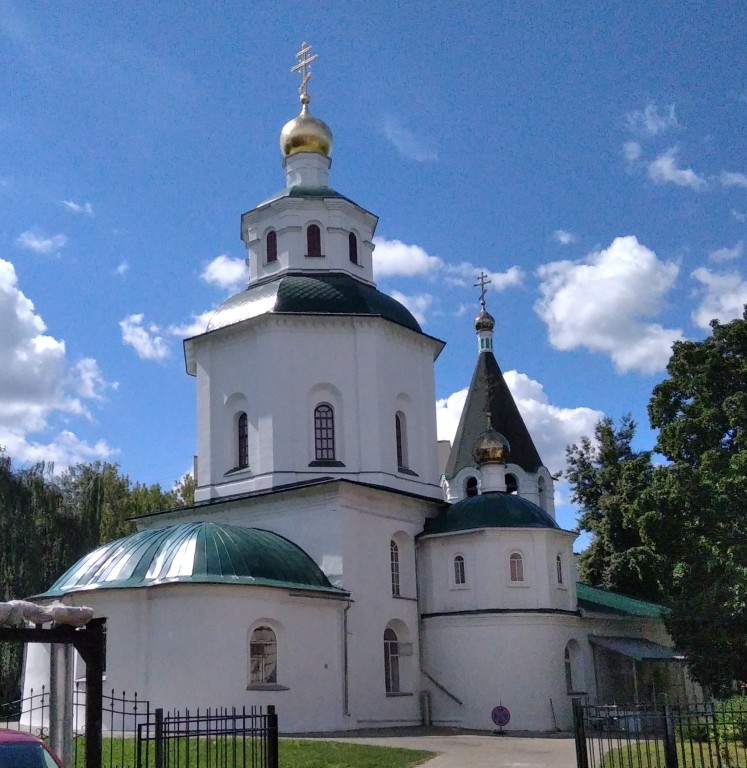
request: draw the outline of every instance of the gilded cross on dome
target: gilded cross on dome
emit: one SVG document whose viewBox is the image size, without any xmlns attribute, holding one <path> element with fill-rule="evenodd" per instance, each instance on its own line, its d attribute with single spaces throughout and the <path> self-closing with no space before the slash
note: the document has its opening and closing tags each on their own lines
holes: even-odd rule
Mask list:
<svg viewBox="0 0 747 768">
<path fill-rule="evenodd" d="M 483 310 L 485 309 L 485 297 L 487 289 L 486 285 L 492 282 L 488 277 L 488 275 L 481 271 L 478 277 L 478 282 L 475 283 L 473 287 L 479 287 L 481 291 L 480 296 L 480 303 Z"/>
<path fill-rule="evenodd" d="M 310 64 L 319 57 L 317 53 L 307 57 L 313 47 L 305 42 L 303 42 L 300 49 L 295 55 L 298 60 L 297 64 L 291 68 L 290 72 L 300 72 L 302 77 L 301 83 L 299 89 L 299 94 L 304 98 L 308 99 L 307 84 L 311 76 Z"/>
</svg>

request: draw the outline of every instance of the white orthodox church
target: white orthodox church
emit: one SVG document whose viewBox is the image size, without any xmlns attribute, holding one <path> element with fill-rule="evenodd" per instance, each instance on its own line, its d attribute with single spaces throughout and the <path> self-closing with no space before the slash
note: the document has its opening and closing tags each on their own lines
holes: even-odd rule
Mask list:
<svg viewBox="0 0 747 768">
<path fill-rule="evenodd" d="M 444 343 L 424 332 L 407 308 L 377 289 L 371 267 L 376 216 L 328 185 L 333 134 L 325 123 L 310 114 L 304 76 L 301 112 L 280 133 L 286 188 L 241 216 L 241 236 L 247 250 L 248 286 L 215 311 L 204 333 L 184 341 L 187 372 L 197 379 L 197 491 L 194 506 L 139 517 L 138 532 L 95 550 L 68 570 L 37 601 L 89 606 L 107 621 L 106 689 L 133 692 L 161 707 L 276 705 L 282 732 L 326 731 L 430 723 L 492 730 L 491 712 L 500 704 L 511 712 L 507 729 L 544 731 L 570 728 L 572 697 L 586 695 L 598 702 L 643 700 L 677 691 L 684 679 L 657 606 L 576 583 L 572 532 L 560 529 L 554 518 L 553 485 L 494 357 L 494 322 L 483 302 L 477 320 L 476 365 L 454 445 L 437 444 L 434 365 Z M 29 645 L 24 688 L 37 690 L 48 676 L 48 649 Z M 84 678 L 83 661 L 76 660 L 76 678 Z"/>
</svg>

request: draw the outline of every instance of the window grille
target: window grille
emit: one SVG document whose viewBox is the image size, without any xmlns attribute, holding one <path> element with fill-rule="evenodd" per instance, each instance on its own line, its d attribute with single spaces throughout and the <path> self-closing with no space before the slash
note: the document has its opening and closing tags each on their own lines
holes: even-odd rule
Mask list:
<svg viewBox="0 0 747 768">
<path fill-rule="evenodd" d="M 390 540 L 390 555 L 391 575 L 392 595 L 396 596 L 400 596 L 400 578 L 399 555 L 399 549 L 397 544 L 394 540 Z"/>
<path fill-rule="evenodd" d="M 385 687 L 387 693 L 400 693 L 399 655 L 398 639 L 394 630 L 388 627 L 384 633 L 384 657 Z"/>
<path fill-rule="evenodd" d="M 331 406 L 327 404 L 321 404 L 315 408 L 314 415 L 315 447 L 315 460 L 335 460 L 334 412 Z"/>
<path fill-rule="evenodd" d="M 466 584 L 465 562 L 463 556 L 457 555 L 454 559 L 453 563 L 454 567 L 454 583 L 457 585 L 462 585 Z"/>
<path fill-rule="evenodd" d="M 252 632 L 249 651 L 250 661 L 250 685 L 277 684 L 277 642 L 275 633 L 270 627 L 260 626 Z"/>
<path fill-rule="evenodd" d="M 515 552 L 510 555 L 510 580 L 513 582 L 524 582 L 524 572 L 523 559 L 520 553 Z"/>
<path fill-rule="evenodd" d="M 556 562 L 557 580 L 558 584 L 563 584 L 563 568 L 562 557 L 559 553 L 556 558 Z"/>
<path fill-rule="evenodd" d="M 322 257 L 321 242 L 321 232 L 319 226 L 315 224 L 310 224 L 307 228 L 307 256 L 312 257 Z"/>
<path fill-rule="evenodd" d="M 242 412 L 239 416 L 237 428 L 238 448 L 238 455 L 237 468 L 248 468 L 248 418 L 246 413 Z"/>
</svg>

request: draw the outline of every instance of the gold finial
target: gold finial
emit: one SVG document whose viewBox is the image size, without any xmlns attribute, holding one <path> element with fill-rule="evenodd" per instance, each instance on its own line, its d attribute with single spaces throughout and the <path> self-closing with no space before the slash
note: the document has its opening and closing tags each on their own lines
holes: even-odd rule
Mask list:
<svg viewBox="0 0 747 768">
<path fill-rule="evenodd" d="M 305 42 L 303 42 L 300 49 L 295 55 L 298 60 L 297 64 L 291 68 L 291 72 L 301 72 L 301 83 L 299 87 L 300 100 L 304 107 L 309 103 L 310 99 L 308 95 L 307 86 L 309 80 L 311 76 L 310 64 L 319 57 L 317 53 L 307 57 L 313 47 Z"/>
<path fill-rule="evenodd" d="M 485 311 L 485 297 L 487 289 L 488 288 L 484 287 L 492 282 L 485 273 L 481 271 L 478 277 L 478 282 L 472 287 L 479 287 L 481 291 L 480 296 L 480 300 L 481 308 Z"/>
</svg>

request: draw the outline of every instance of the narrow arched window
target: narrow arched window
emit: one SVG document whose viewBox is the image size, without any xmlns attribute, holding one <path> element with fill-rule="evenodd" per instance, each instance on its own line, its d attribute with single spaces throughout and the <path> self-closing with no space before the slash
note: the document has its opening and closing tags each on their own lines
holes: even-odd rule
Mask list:
<svg viewBox="0 0 747 768">
<path fill-rule="evenodd" d="M 321 232 L 319 226 L 315 224 L 310 224 L 307 228 L 307 256 L 312 257 L 322 257 L 321 242 Z"/>
<path fill-rule="evenodd" d="M 573 684 L 573 669 L 571 655 L 569 646 L 566 646 L 564 657 L 565 679 L 567 693 L 573 693 L 574 689 Z"/>
<path fill-rule="evenodd" d="M 507 493 L 512 494 L 518 494 L 518 483 L 517 479 L 515 475 L 508 473 L 510 474 L 506 474 L 505 478 Z"/>
<path fill-rule="evenodd" d="M 250 685 L 277 684 L 277 641 L 275 633 L 269 626 L 259 626 L 252 632 L 249 645 Z"/>
<path fill-rule="evenodd" d="M 406 421 L 403 413 L 397 412 L 395 416 L 396 448 L 398 469 L 406 469 L 408 466 L 407 445 L 406 428 Z"/>
<path fill-rule="evenodd" d="M 467 480 L 465 484 L 465 493 L 467 497 L 473 497 L 478 495 L 478 482 L 476 477 L 470 476 Z"/>
<path fill-rule="evenodd" d="M 454 570 L 454 581 L 455 585 L 462 585 L 466 584 L 465 563 L 463 555 L 456 555 L 453 562 Z"/>
<path fill-rule="evenodd" d="M 242 412 L 239 416 L 237 424 L 237 438 L 238 442 L 237 463 L 237 468 L 244 468 L 248 467 L 248 418 L 246 413 Z"/>
<path fill-rule="evenodd" d="M 390 559 L 391 581 L 392 595 L 396 596 L 400 596 L 400 575 L 399 552 L 399 548 L 397 544 L 394 540 L 390 540 Z"/>
<path fill-rule="evenodd" d="M 390 628 L 386 628 L 384 634 L 384 656 L 385 688 L 387 693 L 400 693 L 399 657 L 398 639 L 395 631 Z"/>
<path fill-rule="evenodd" d="M 277 234 L 273 229 L 266 235 L 266 262 L 269 263 L 277 261 Z"/>
<path fill-rule="evenodd" d="M 510 555 L 509 563 L 510 561 L 510 578 L 511 582 L 524 582 L 524 568 L 522 555 L 517 552 L 515 552 Z"/>
<path fill-rule="evenodd" d="M 349 243 L 349 258 L 350 262 L 354 264 L 358 264 L 358 243 L 357 238 L 355 234 L 351 232 L 348 237 Z"/>
<path fill-rule="evenodd" d="M 314 415 L 315 455 L 315 460 L 335 460 L 334 412 L 331 406 L 327 404 L 320 404 L 315 408 Z"/>
<path fill-rule="evenodd" d="M 557 582 L 559 584 L 563 584 L 563 564 L 562 557 L 559 553 L 556 558 L 556 562 Z"/>
</svg>

